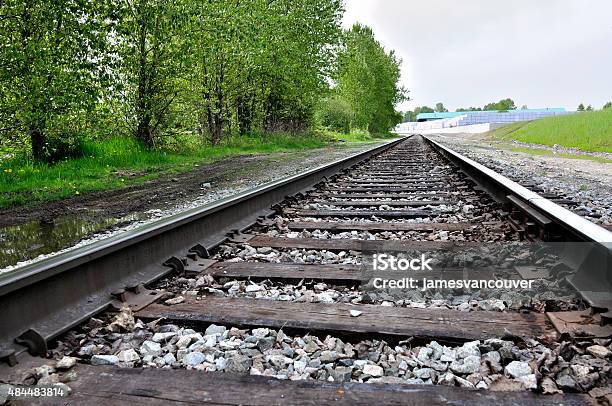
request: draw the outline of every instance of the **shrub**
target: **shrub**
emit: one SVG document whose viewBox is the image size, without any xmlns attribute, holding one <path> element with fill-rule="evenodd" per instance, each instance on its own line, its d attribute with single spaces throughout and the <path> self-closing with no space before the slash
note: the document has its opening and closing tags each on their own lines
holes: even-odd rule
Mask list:
<svg viewBox="0 0 612 406">
<path fill-rule="evenodd" d="M 80 157 L 84 155 L 83 148 L 84 137 L 80 134 L 54 134 L 47 137 L 44 148 L 45 162 L 52 163 L 67 159 L 72 159 Z"/>
<path fill-rule="evenodd" d="M 354 117 L 354 113 L 349 103 L 340 97 L 338 96 L 332 96 L 322 100 L 319 107 L 318 116 L 321 125 L 333 131 L 337 131 L 349 134 L 351 128 L 351 123 Z"/>
</svg>

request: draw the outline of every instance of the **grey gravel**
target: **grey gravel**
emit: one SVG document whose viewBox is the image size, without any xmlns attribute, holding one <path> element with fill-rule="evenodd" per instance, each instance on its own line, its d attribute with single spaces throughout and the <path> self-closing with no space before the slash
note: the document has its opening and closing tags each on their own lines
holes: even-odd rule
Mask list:
<svg viewBox="0 0 612 406">
<path fill-rule="evenodd" d="M 579 343 L 564 342 L 550 345 L 531 339 L 518 342 L 499 338 L 477 341 L 451 346 L 432 341 L 412 346 L 410 340 L 394 345 L 375 339 L 346 342 L 335 336 L 320 337 L 307 334 L 295 336 L 269 328 L 243 329 L 212 325 L 200 331 L 169 324 L 145 324 L 137 320 L 132 331 L 114 333 L 99 327 L 78 339 L 83 342 L 74 352 L 91 352 L 91 345 L 100 353 L 83 359 L 94 364 L 113 363 L 121 367 L 170 368 L 186 368 L 211 372 L 220 371 L 235 374 L 251 374 L 291 380 L 316 380 L 330 382 L 357 382 L 449 385 L 473 389 L 494 389 L 498 386 L 515 390 L 536 390 L 554 394 L 559 391 L 584 392 L 607 386 L 610 365 L 607 360 L 593 355 L 586 348 L 598 354 L 604 353 L 597 346 L 610 350 L 612 340 L 582 338 Z M 44 366 L 36 372 L 37 379 L 47 383 L 66 379 L 51 366 Z M 156 343 L 150 339 L 157 334 L 175 332 L 162 343 Z M 65 347 L 60 343 L 59 350 Z"/>
<path fill-rule="evenodd" d="M 77 362 L 77 358 L 68 356 L 64 356 L 63 358 L 56 363 L 55 367 L 60 370 L 67 370 L 75 366 Z"/>
<path fill-rule="evenodd" d="M 432 136 L 436 140 L 490 168 L 516 181 L 534 183 L 544 191 L 564 196 L 579 204 L 567 208 L 597 224 L 612 225 L 612 177 L 611 164 L 582 159 L 570 159 L 560 156 L 561 153 L 578 154 L 586 154 L 574 149 L 556 146 L 552 147 L 516 142 L 498 142 L 479 136 L 469 136 L 462 133 L 451 136 Z M 511 147 L 518 147 L 552 151 L 552 155 L 542 156 L 510 151 Z M 596 156 L 612 160 L 612 153 L 586 153 L 587 155 Z"/>
<path fill-rule="evenodd" d="M 94 365 L 115 365 L 119 362 L 119 358 L 117 356 L 113 355 L 94 355 L 91 359 L 91 364 Z"/>
<path fill-rule="evenodd" d="M 505 367 L 504 371 L 507 376 L 515 378 L 523 377 L 532 373 L 531 368 L 527 362 L 512 361 Z"/>
</svg>

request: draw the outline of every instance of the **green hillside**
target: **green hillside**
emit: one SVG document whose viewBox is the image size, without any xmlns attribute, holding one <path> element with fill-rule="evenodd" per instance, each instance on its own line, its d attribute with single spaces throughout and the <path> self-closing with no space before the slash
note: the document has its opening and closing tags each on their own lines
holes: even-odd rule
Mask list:
<svg viewBox="0 0 612 406">
<path fill-rule="evenodd" d="M 567 147 L 573 147 L 592 152 L 612 152 L 612 109 L 606 109 L 601 111 L 583 112 L 562 116 L 550 117 L 528 122 L 516 123 L 504 126 L 490 132 L 493 137 L 500 139 L 511 140 L 552 146 L 556 144 Z"/>
</svg>

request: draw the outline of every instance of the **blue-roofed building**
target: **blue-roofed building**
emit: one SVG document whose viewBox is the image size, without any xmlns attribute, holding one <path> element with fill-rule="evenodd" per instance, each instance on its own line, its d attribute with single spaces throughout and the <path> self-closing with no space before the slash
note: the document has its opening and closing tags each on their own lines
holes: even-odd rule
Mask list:
<svg viewBox="0 0 612 406">
<path fill-rule="evenodd" d="M 417 115 L 417 122 L 448 119 L 462 116 L 466 116 L 460 125 L 465 125 L 485 123 L 498 123 L 522 121 L 527 121 L 549 116 L 567 114 L 565 108 L 546 108 L 544 109 L 530 109 L 502 111 L 478 111 L 431 113 L 421 113 Z"/>
<path fill-rule="evenodd" d="M 405 122 L 400 124 L 394 131 L 407 134 L 412 133 L 456 133 L 461 132 L 478 133 L 485 132 L 505 124 L 523 121 L 530 121 L 546 117 L 569 114 L 564 108 L 549 108 L 545 109 L 532 109 L 501 111 L 479 111 L 432 113 L 422 113 L 417 115 L 417 122 Z"/>
<path fill-rule="evenodd" d="M 417 115 L 417 122 L 429 121 L 442 119 L 446 119 L 455 117 L 460 116 L 465 114 L 465 112 L 435 112 L 433 113 L 421 113 Z"/>
</svg>

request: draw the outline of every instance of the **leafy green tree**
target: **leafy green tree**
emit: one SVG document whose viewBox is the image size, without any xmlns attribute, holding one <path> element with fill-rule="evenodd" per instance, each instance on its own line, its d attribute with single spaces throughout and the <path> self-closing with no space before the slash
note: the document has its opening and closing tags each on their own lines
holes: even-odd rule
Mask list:
<svg viewBox="0 0 612 406">
<path fill-rule="evenodd" d="M 330 97 L 326 98 L 321 101 L 321 105 L 318 110 L 319 114 L 319 120 L 322 125 L 332 130 L 346 133 L 350 133 L 350 126 L 353 119 L 354 113 L 349 103 L 345 100 L 337 95 L 333 95 Z"/>
<path fill-rule="evenodd" d="M 443 103 L 439 102 L 440 103 L 436 103 L 435 112 L 441 112 L 439 113 L 448 112 L 448 110 L 444 107 Z"/>
<path fill-rule="evenodd" d="M 585 108 L 583 103 L 580 103 L 578 107 L 577 106 L 577 111 L 585 111 Z"/>
<path fill-rule="evenodd" d="M 593 107 L 589 104 L 586 109 L 586 111 L 593 111 Z"/>
<path fill-rule="evenodd" d="M 460 108 L 456 109 L 456 112 L 460 112 L 477 111 L 482 111 L 482 108 L 478 107 L 470 107 L 468 108 Z"/>
<path fill-rule="evenodd" d="M 415 112 L 416 114 L 425 113 L 434 113 L 435 111 L 434 109 L 427 106 L 416 107 Z"/>
<path fill-rule="evenodd" d="M 403 122 L 416 122 L 417 120 L 417 116 L 421 113 L 433 113 L 434 111 L 435 110 L 431 108 L 426 106 L 420 106 L 422 107 L 417 107 L 412 111 L 408 111 L 404 114 L 403 118 Z"/>
<path fill-rule="evenodd" d="M 405 111 L 403 118 L 403 122 L 412 122 L 416 121 L 416 113 L 413 111 L 407 111 L 406 113 Z"/>
<path fill-rule="evenodd" d="M 36 161 L 50 161 L 55 159 L 51 137 L 60 140 L 66 131 L 75 131 L 79 117 L 94 109 L 99 96 L 99 90 L 109 78 L 107 70 L 103 69 L 108 63 L 106 51 L 109 22 L 105 17 L 107 11 L 105 2 L 62 0 L 7 0 L 0 3 L 0 90 L 0 129 L 17 129 L 26 133 L 30 141 L 32 156 Z"/>
<path fill-rule="evenodd" d="M 274 24 L 269 26 L 268 38 L 264 40 L 268 44 L 266 69 L 263 75 L 266 95 L 264 99 L 264 128 L 268 131 L 303 131 L 312 123 L 315 108 L 320 97 L 326 93 L 329 87 L 327 80 L 333 73 L 336 57 L 335 51 L 342 40 L 341 22 L 343 10 L 341 0 L 305 0 L 297 2 L 292 0 L 283 0 L 271 1 L 267 0 L 263 3 L 269 5 L 268 16 L 277 18 Z"/>
<path fill-rule="evenodd" d="M 125 106 L 126 116 L 135 136 L 149 148 L 155 145 L 156 138 L 167 125 L 171 108 L 178 94 L 177 85 L 180 73 L 183 67 L 185 49 L 182 41 L 186 24 L 186 18 L 190 15 L 186 3 L 181 0 L 167 2 L 156 0 L 134 0 L 122 3 L 118 11 L 117 43 L 116 47 L 120 66 L 119 70 L 122 81 L 116 84 L 118 91 L 122 92 L 122 96 L 128 102 Z"/>
<path fill-rule="evenodd" d="M 194 11 L 191 22 L 191 59 L 189 65 L 193 67 L 187 84 L 193 91 L 193 106 L 197 111 L 200 133 L 209 135 L 213 145 L 219 144 L 222 138 L 224 126 L 229 124 L 230 114 L 229 105 L 239 93 L 245 92 L 246 81 L 252 73 L 246 67 L 255 63 L 249 59 L 250 39 L 254 37 L 256 24 L 249 25 L 247 21 L 249 2 L 223 1 L 214 0 L 209 2 L 199 2 L 194 5 Z M 255 18 L 260 17 L 261 10 L 253 9 Z"/>
<path fill-rule="evenodd" d="M 612 101 L 610 101 L 606 103 L 603 107 L 603 109 L 607 109 L 612 108 Z"/>
<path fill-rule="evenodd" d="M 355 114 L 351 127 L 366 129 L 376 109 L 374 95 L 375 81 L 371 67 L 374 63 L 374 51 L 373 36 L 367 28 L 356 24 L 352 29 L 345 34 L 345 45 L 338 58 L 338 71 L 336 77 L 338 93 L 350 104 Z M 371 61 L 371 65 L 367 62 Z"/>
<path fill-rule="evenodd" d="M 395 105 L 406 99 L 406 91 L 399 86 L 401 60 L 396 57 L 393 51 L 387 52 L 375 38 L 372 29 L 356 23 L 345 35 L 345 43 L 338 57 L 338 70 L 335 78 L 337 83 L 337 91 L 343 98 L 349 102 L 355 114 L 352 126 L 357 128 L 366 129 L 373 133 L 384 133 L 397 124 L 402 120 L 395 111 Z"/>
<path fill-rule="evenodd" d="M 269 1 L 265 0 L 231 1 L 214 0 L 197 4 L 191 25 L 190 41 L 193 45 L 191 66 L 192 75 L 189 82 L 191 104 L 197 112 L 198 126 L 202 134 L 208 134 L 213 144 L 218 144 L 226 132 L 234 130 L 240 133 L 246 133 L 256 129 L 267 131 L 303 131 L 313 123 L 315 109 L 322 95 L 326 95 L 328 88 L 326 78 L 330 75 L 334 60 L 333 50 L 340 40 L 340 24 L 342 9 L 340 0 L 308 0 L 297 2 L 286 0 Z"/>
<path fill-rule="evenodd" d="M 491 103 L 484 106 L 483 110 L 488 111 L 486 110 L 495 111 L 504 111 L 515 110 L 516 106 L 513 100 L 509 98 L 507 98 L 495 103 Z"/>
</svg>

